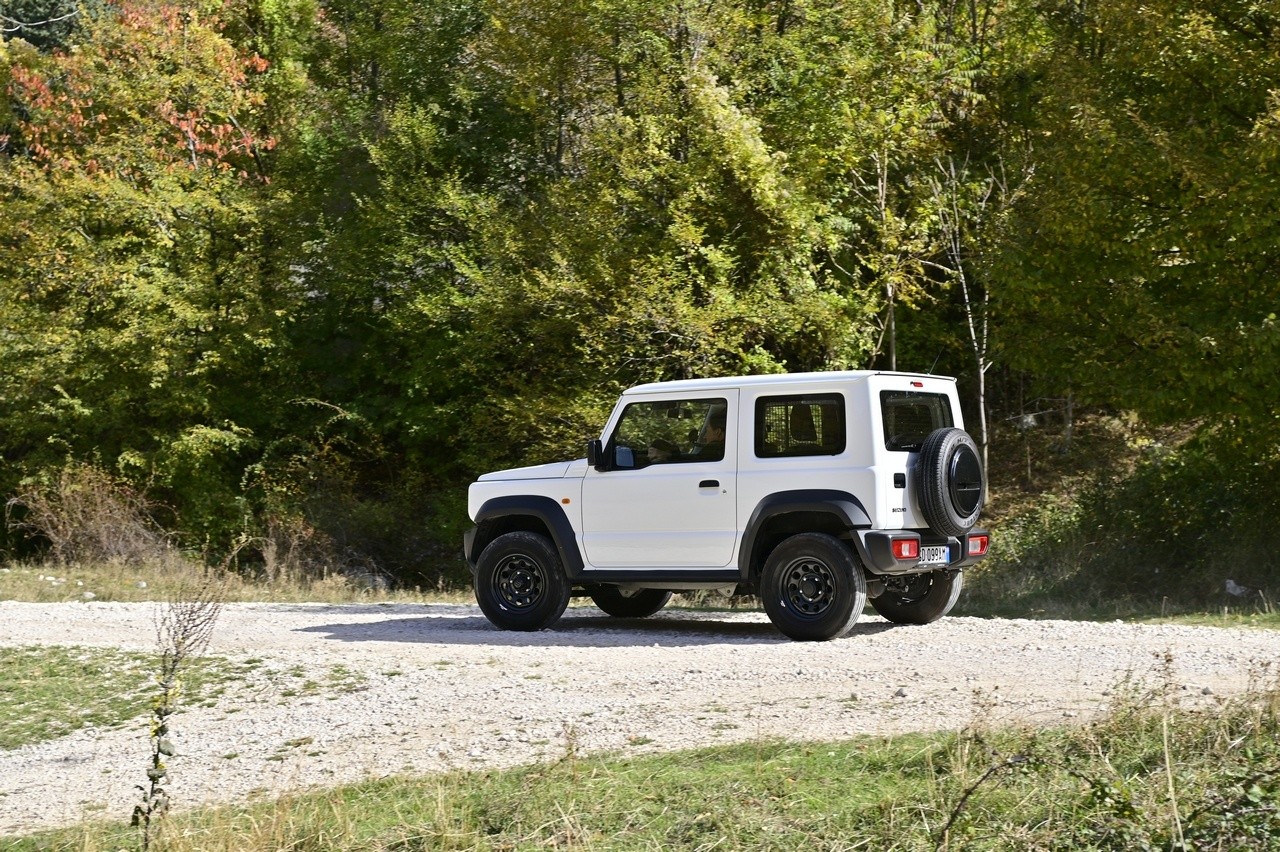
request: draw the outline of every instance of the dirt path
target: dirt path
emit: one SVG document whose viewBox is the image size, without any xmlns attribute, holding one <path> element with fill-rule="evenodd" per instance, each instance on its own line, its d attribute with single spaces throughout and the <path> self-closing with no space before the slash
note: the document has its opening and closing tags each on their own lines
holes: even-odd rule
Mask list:
<svg viewBox="0 0 1280 852">
<path fill-rule="evenodd" d="M 759 613 L 696 613 L 670 610 L 644 621 L 613 621 L 592 608 L 571 609 L 555 630 L 534 634 L 502 633 L 491 628 L 475 607 L 458 605 L 227 605 L 209 651 L 248 669 L 211 708 L 186 708 L 174 719 L 179 753 L 170 763 L 172 795 L 182 805 L 268 796 L 284 790 L 400 773 L 508 765 L 559 757 L 568 749 L 633 753 L 773 737 L 819 739 L 961 727 L 974 721 L 1052 724 L 1105 709 L 1111 688 L 1127 675 L 1157 681 L 1171 654 L 1173 675 L 1188 701 L 1215 701 L 1246 689 L 1263 664 L 1280 658 L 1280 632 L 1142 625 L 950 618 L 926 627 L 893 626 L 867 615 L 847 639 L 817 644 L 786 641 Z M 101 815 L 127 818 L 147 757 L 147 721 L 140 719 L 119 729 L 87 729 L 52 742 L 0 753 L 0 836 Z M 154 604 L 36 604 L 0 602 L 0 646 L 56 644 L 155 650 Z"/>
</svg>

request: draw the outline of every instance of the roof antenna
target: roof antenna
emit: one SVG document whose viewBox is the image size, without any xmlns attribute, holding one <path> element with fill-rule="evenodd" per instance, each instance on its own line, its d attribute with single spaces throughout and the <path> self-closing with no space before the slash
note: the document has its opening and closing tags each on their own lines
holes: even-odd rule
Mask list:
<svg viewBox="0 0 1280 852">
<path fill-rule="evenodd" d="M 938 362 L 945 351 L 945 347 L 939 352 L 926 375 L 933 375 Z"/>
</svg>

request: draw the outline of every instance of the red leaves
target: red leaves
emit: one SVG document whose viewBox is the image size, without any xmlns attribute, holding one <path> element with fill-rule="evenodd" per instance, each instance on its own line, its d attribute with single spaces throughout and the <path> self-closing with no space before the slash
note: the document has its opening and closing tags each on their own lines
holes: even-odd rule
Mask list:
<svg viewBox="0 0 1280 852">
<path fill-rule="evenodd" d="M 117 0 L 118 15 L 96 19 L 81 46 L 69 53 L 58 53 L 11 67 L 7 95 L 24 109 L 15 143 L 46 170 L 84 169 L 93 174 L 106 168 L 118 173 L 145 170 L 144 162 L 245 175 L 252 172 L 265 179 L 261 153 L 272 149 L 276 142 L 262 128 L 261 109 L 266 99 L 253 82 L 271 66 L 259 54 L 242 52 L 221 34 L 221 22 L 214 17 L 203 18 L 184 6 L 148 0 Z"/>
</svg>

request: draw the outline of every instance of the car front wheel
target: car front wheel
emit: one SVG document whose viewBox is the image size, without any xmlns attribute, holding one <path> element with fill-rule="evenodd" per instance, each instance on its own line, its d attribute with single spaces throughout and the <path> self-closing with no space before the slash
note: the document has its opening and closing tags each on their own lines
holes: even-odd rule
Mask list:
<svg viewBox="0 0 1280 852">
<path fill-rule="evenodd" d="M 615 586 L 593 586 L 588 589 L 589 595 L 598 608 L 609 615 L 621 618 L 643 618 L 657 613 L 671 600 L 672 592 L 655 589 L 623 590 Z"/>
<path fill-rule="evenodd" d="M 516 531 L 499 536 L 485 547 L 478 560 L 475 581 L 475 593 L 478 604 L 489 621 L 501 629 L 517 631 L 538 631 L 552 626 L 562 615 L 568 604 L 571 590 L 553 543 L 541 534 L 524 531 Z"/>
<path fill-rule="evenodd" d="M 823 533 L 803 533 L 789 537 L 778 545 L 767 559 L 761 577 L 761 593 L 765 610 L 773 624 L 785 635 L 795 640 L 829 640 L 846 634 L 858 620 L 866 601 L 866 584 L 862 569 L 852 550 L 837 538 Z"/>
</svg>

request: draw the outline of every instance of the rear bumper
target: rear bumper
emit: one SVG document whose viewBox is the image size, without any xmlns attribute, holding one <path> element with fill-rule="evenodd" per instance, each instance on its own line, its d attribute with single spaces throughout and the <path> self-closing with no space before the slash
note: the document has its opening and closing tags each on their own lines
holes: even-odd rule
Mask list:
<svg viewBox="0 0 1280 852">
<path fill-rule="evenodd" d="M 981 561 L 989 551 L 984 548 L 981 553 L 970 553 L 970 541 L 976 537 L 986 537 L 989 549 L 990 535 L 985 529 L 973 529 L 963 538 L 938 536 L 926 531 L 922 533 L 916 530 L 857 530 L 858 548 L 865 566 L 874 575 L 896 575 L 920 573 L 937 570 L 960 570 Z M 920 554 L 928 546 L 946 546 L 948 551 L 947 562 L 922 563 L 919 559 L 901 559 L 894 555 L 893 542 L 913 538 L 918 544 Z"/>
</svg>

